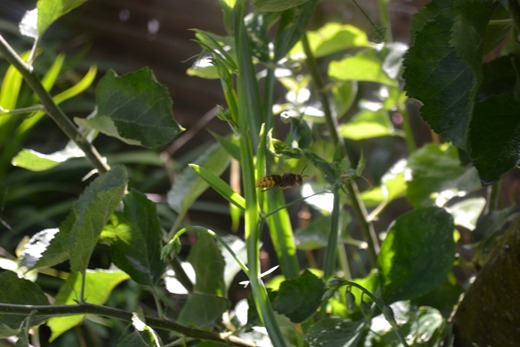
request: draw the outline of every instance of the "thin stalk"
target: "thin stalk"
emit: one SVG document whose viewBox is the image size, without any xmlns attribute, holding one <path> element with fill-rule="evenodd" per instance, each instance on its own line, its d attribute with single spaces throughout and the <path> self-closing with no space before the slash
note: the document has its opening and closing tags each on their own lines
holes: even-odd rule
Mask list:
<svg viewBox="0 0 520 347">
<path fill-rule="evenodd" d="M 238 0 L 234 9 L 235 46 L 237 51 L 238 73 L 237 79 L 238 125 L 240 136 L 239 141 L 243 183 L 246 206 L 244 213 L 244 225 L 249 273 L 249 279 L 253 296 L 259 316 L 264 324 L 274 346 L 284 347 L 285 343 L 279 326 L 275 318 L 274 312 L 265 287 L 260 277 L 259 242 L 263 224 L 259 219 L 259 212 L 256 192 L 255 169 L 253 158 L 253 143 L 258 146 L 261 127 L 259 103 L 258 86 L 252 63 L 252 58 L 246 29 L 244 24 L 246 0 Z"/>
<path fill-rule="evenodd" d="M 333 276 L 334 274 L 337 257 L 336 254 L 338 242 L 339 230 L 340 203 L 339 188 L 334 187 L 332 192 L 333 194 L 333 205 L 329 233 L 328 242 L 328 246 L 326 250 L 324 268 L 324 277 L 326 280 Z"/>
<path fill-rule="evenodd" d="M 132 323 L 132 312 L 122 310 L 110 307 L 85 303 L 80 303 L 76 305 L 30 305 L 8 304 L 0 304 L 0 313 L 8 315 L 17 315 L 39 317 L 69 316 L 81 314 L 91 314 L 114 318 Z M 255 344 L 234 336 L 232 336 L 227 333 L 219 333 L 187 327 L 167 319 L 161 319 L 149 316 L 145 316 L 145 320 L 146 324 L 153 328 L 170 331 L 174 331 L 189 338 L 196 339 L 200 339 L 228 344 L 235 346 L 248 346 L 246 347 L 256 346 Z"/>
<path fill-rule="evenodd" d="M 49 93 L 45 89 L 41 82 L 32 70 L 32 68 L 26 64 L 12 48 L 4 38 L 0 34 L 0 52 L 8 62 L 18 70 L 26 82 L 39 98 L 47 113 L 64 133 L 70 139 L 76 143 L 80 149 L 84 152 L 86 157 L 101 175 L 109 170 L 108 165 L 103 160 L 93 145 L 87 141 L 72 122 L 56 104 Z"/>
<path fill-rule="evenodd" d="M 352 275 L 351 275 L 349 263 L 346 250 L 344 245 L 341 241 L 337 247 L 339 263 L 340 263 L 340 267 L 342 270 L 345 278 L 350 279 L 352 278 Z"/>
<path fill-rule="evenodd" d="M 337 121 L 332 114 L 328 97 L 315 60 L 306 35 L 302 36 L 302 45 L 307 58 L 307 64 L 313 81 L 322 105 L 326 122 L 332 141 L 336 146 L 340 146 L 341 150 L 340 154 L 347 154 L 343 143 L 343 139 L 339 136 L 338 131 Z M 375 267 L 376 263 L 377 255 L 379 248 L 375 231 L 372 224 L 367 222 L 367 215 L 366 208 L 362 201 L 356 184 L 354 180 L 349 180 L 345 185 L 350 196 L 353 208 L 368 246 L 369 258 L 372 266 Z"/>
<path fill-rule="evenodd" d="M 380 19 L 381 27 L 385 29 L 385 40 L 388 44 L 389 43 L 393 41 L 392 35 L 391 22 L 389 18 L 388 9 L 388 0 L 378 0 L 378 4 Z"/>
<path fill-rule="evenodd" d="M 410 118 L 406 105 L 402 104 L 399 108 L 399 113 L 401 114 L 403 123 L 402 122 L 404 133 L 405 131 L 405 141 L 407 146 L 408 152 L 408 153 L 412 153 L 416 150 L 416 146 L 412 129 L 410 121 Z"/>
</svg>

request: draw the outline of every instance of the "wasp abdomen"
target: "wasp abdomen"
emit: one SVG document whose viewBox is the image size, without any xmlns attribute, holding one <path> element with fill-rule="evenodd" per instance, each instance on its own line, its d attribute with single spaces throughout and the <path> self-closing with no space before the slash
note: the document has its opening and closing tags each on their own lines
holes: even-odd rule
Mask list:
<svg viewBox="0 0 520 347">
<path fill-rule="evenodd" d="M 287 173 L 282 175 L 274 175 L 266 176 L 258 181 L 256 187 L 261 188 L 265 188 L 264 191 L 270 189 L 274 188 L 285 189 L 292 188 L 297 185 L 302 185 L 302 176 L 299 174 Z"/>
</svg>

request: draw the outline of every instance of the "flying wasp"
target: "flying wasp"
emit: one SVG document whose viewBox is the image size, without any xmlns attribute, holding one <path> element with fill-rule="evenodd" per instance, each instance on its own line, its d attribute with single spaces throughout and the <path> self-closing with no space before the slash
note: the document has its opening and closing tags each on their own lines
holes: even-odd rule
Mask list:
<svg viewBox="0 0 520 347">
<path fill-rule="evenodd" d="M 287 173 L 282 174 L 284 175 L 272 175 L 266 176 L 262 178 L 257 182 L 256 187 L 259 188 L 265 188 L 261 191 L 266 191 L 274 188 L 283 189 L 289 189 L 294 187 L 298 185 L 302 185 L 303 179 L 301 174 Z"/>
<path fill-rule="evenodd" d="M 256 188 L 265 188 L 261 191 L 266 191 L 274 188 L 283 189 L 290 189 L 296 186 L 301 186 L 303 182 L 303 176 L 302 175 L 307 165 L 305 165 L 302 170 L 300 174 L 290 173 L 285 173 L 281 175 L 272 175 L 266 176 L 257 181 Z"/>
</svg>

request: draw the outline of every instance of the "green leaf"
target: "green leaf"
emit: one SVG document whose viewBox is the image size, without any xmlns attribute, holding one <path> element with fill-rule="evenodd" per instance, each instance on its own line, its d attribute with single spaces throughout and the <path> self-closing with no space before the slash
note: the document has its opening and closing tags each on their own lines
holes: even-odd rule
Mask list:
<svg viewBox="0 0 520 347">
<path fill-rule="evenodd" d="M 188 261 L 192 264 L 196 275 L 196 280 L 194 286 L 194 292 L 188 299 L 179 316 L 179 321 L 182 324 L 192 325 L 213 326 L 217 320 L 221 318 L 222 313 L 228 308 L 228 300 L 224 297 L 226 293 L 224 278 L 224 260 L 220 250 L 213 238 L 205 233 L 199 233 L 197 242 L 191 251 L 188 257 Z"/>
<path fill-rule="evenodd" d="M 483 44 L 485 36 L 485 30 L 492 11 L 492 1 L 467 1 L 453 2 L 444 0 L 434 2 L 424 7 L 418 15 L 419 28 L 415 35 L 415 40 L 405 57 L 403 76 L 406 82 L 405 89 L 410 97 L 418 99 L 423 105 L 421 109 L 422 116 L 432 129 L 462 149 L 466 148 L 470 122 L 472 116 L 474 99 L 481 79 L 481 65 Z"/>
<path fill-rule="evenodd" d="M 468 230 L 473 231 L 476 226 L 477 220 L 481 214 L 486 205 L 487 201 L 484 197 L 477 197 L 475 198 L 468 198 L 457 202 L 453 204 L 446 208 L 449 213 L 453 216 L 455 225 L 457 226 L 461 226 Z"/>
<path fill-rule="evenodd" d="M 240 150 L 238 138 L 237 136 L 222 136 L 217 134 L 210 131 L 209 131 L 211 134 L 220 145 L 228 152 L 230 156 L 234 158 L 235 160 L 240 161 Z"/>
<path fill-rule="evenodd" d="M 198 240 L 196 244 L 192 249 L 188 258 L 188 260 L 192 265 L 196 274 L 196 282 L 193 289 L 198 292 L 213 294 L 221 296 L 225 295 L 225 287 L 223 274 L 225 264 L 220 249 L 215 242 L 212 237 L 204 233 L 198 233 Z"/>
<path fill-rule="evenodd" d="M 26 267 L 28 269 L 33 269 L 38 263 L 38 267 L 44 267 L 54 265 L 60 263 L 68 258 L 68 239 L 61 236 L 60 240 L 54 241 L 54 245 L 51 249 L 50 245 L 52 241 L 57 235 L 61 235 L 58 228 L 53 228 L 49 229 L 45 229 L 33 235 L 25 245 L 21 255 L 20 266 Z M 45 259 L 41 258 L 45 252 Z"/>
<path fill-rule="evenodd" d="M 196 292 L 196 293 L 191 294 L 178 317 L 178 323 L 189 326 L 203 326 L 212 327 L 221 319 L 222 315 L 229 307 L 229 302 L 227 299 L 217 295 L 205 293 L 200 293 Z"/>
<path fill-rule="evenodd" d="M 481 102 L 477 103 L 475 107 L 474 118 L 471 124 L 470 135 L 470 154 L 483 182 L 489 184 L 495 182 L 504 173 L 516 166 L 520 165 L 520 149 L 518 145 L 520 142 L 520 120 L 518 116 L 520 113 L 520 103 L 511 96 L 503 94 L 489 97 L 489 98 Z"/>
<path fill-rule="evenodd" d="M 85 299 L 88 303 L 93 304 L 101 305 L 105 303 L 114 288 L 119 284 L 129 278 L 127 274 L 121 271 L 99 270 L 88 270 L 85 275 Z M 55 299 L 55 305 L 75 305 L 79 299 L 79 294 L 81 290 L 82 278 L 80 273 L 75 272 L 70 274 L 65 282 L 61 287 Z M 47 324 L 50 328 L 52 332 L 50 342 L 54 341 L 58 337 L 66 331 L 81 323 L 87 315 L 74 315 L 63 317 L 53 317 L 48 320 Z"/>
<path fill-rule="evenodd" d="M 512 220 L 516 218 L 520 212 L 520 208 L 514 204 L 508 208 L 500 210 L 494 210 L 482 216 L 478 221 L 476 228 L 472 234 L 472 240 L 476 242 L 482 241 L 488 238 L 497 233 L 500 233 L 504 231 L 504 226 L 511 222 Z"/>
<path fill-rule="evenodd" d="M 453 238 L 454 225 L 452 216 L 442 209 L 430 207 L 411 211 L 401 216 L 392 224 L 382 245 L 378 258 L 378 266 L 383 299 L 388 303 L 392 303 L 396 301 L 416 298 L 429 292 L 442 282 L 446 277 L 452 266 L 455 258 L 455 244 Z"/>
<path fill-rule="evenodd" d="M 412 301 L 412 304 L 418 306 L 429 306 L 437 309 L 445 318 L 449 318 L 461 296 L 464 292 L 464 288 L 457 283 L 457 280 L 451 272 L 444 281 L 437 287 L 427 294 Z"/>
<path fill-rule="evenodd" d="M 408 165 L 411 170 L 412 179 L 408 183 L 407 197 L 411 204 L 416 207 L 424 207 L 433 205 L 442 206 L 450 199 L 455 196 L 462 195 L 480 188 L 480 183 L 475 169 L 461 166 L 456 148 L 447 144 L 440 145 L 434 144 L 427 144 L 415 152 L 410 156 Z"/>
<path fill-rule="evenodd" d="M 88 186 L 72 207 L 72 211 L 67 219 L 68 223 L 63 223 L 60 228 L 60 233 L 63 232 L 70 235 L 69 246 L 71 270 L 81 272 L 85 271 L 99 236 L 106 224 L 110 216 L 118 206 L 122 200 L 128 179 L 126 171 L 123 166 L 116 166 L 105 174 L 97 178 Z"/>
<path fill-rule="evenodd" d="M 38 14 L 38 32 L 40 37 L 42 37 L 47 28 L 59 18 L 72 10 L 86 2 L 86 0 L 38 0 L 37 4 Z"/>
<path fill-rule="evenodd" d="M 84 154 L 74 142 L 70 141 L 64 149 L 50 154 L 43 154 L 30 149 L 24 149 L 17 154 L 12 160 L 11 164 L 14 166 L 21 167 L 31 171 L 43 171 L 48 170 L 72 158 L 84 157 Z"/>
<path fill-rule="evenodd" d="M 353 80 L 360 81 L 375 82 L 392 86 L 397 86 L 397 81 L 390 78 L 383 68 L 384 54 L 373 49 L 366 49 L 357 54 L 350 56 L 338 61 L 332 61 L 329 66 L 328 75 L 332 78 L 339 80 Z"/>
<path fill-rule="evenodd" d="M 96 89 L 96 101 L 98 109 L 94 117 L 87 119 L 75 119 L 78 124 L 87 128 L 93 128 L 107 135 L 115 137 L 128 144 L 139 145 L 149 148 L 154 148 L 166 145 L 174 139 L 183 130 L 173 118 L 172 101 L 166 87 L 158 82 L 149 67 L 138 70 L 119 77 L 115 72 L 109 71 L 100 81 Z"/>
<path fill-rule="evenodd" d="M 140 284 L 148 286 L 154 286 L 161 279 L 164 269 L 164 262 L 160 259 L 162 230 L 157 216 L 156 205 L 145 197 L 143 193 L 133 190 L 123 199 L 124 208 L 123 212 L 117 212 L 111 217 L 112 221 L 104 230 L 103 235 L 112 239 L 111 245 L 112 259 L 116 266 L 127 273 L 135 281 Z"/>
<path fill-rule="evenodd" d="M 39 286 L 34 283 L 24 279 L 19 278 L 16 273 L 9 271 L 0 272 L 0 302 L 4 304 L 37 305 L 48 305 L 49 301 Z M 1 330 L 18 329 L 23 320 L 28 317 L 23 316 L 0 314 L 0 321 L 3 326 Z M 30 323 L 36 325 L 46 319 L 39 317 L 41 318 L 33 318 Z"/>
<path fill-rule="evenodd" d="M 377 111 L 363 110 L 354 116 L 346 123 L 341 124 L 338 129 L 339 133 L 342 137 L 354 140 L 360 140 L 373 138 L 377 137 L 395 135 L 396 133 L 392 123 L 389 118 L 386 110 L 381 109 Z"/>
<path fill-rule="evenodd" d="M 405 179 L 405 172 L 407 169 L 405 160 L 401 160 L 395 164 L 385 173 L 381 179 L 382 184 L 369 190 L 365 191 L 360 195 L 367 207 L 372 207 L 382 203 L 388 203 L 405 195 L 407 188 L 407 183 Z"/>
<path fill-rule="evenodd" d="M 154 346 L 153 337 L 149 333 L 145 332 L 134 331 L 130 334 L 127 334 L 123 339 L 119 341 L 116 347 L 147 347 Z"/>
<path fill-rule="evenodd" d="M 355 322 L 349 319 L 333 318 L 325 318 L 315 323 L 307 332 L 306 339 L 310 346 L 319 346 L 350 347 L 356 346 L 363 333 L 364 327 L 363 322 Z"/>
<path fill-rule="evenodd" d="M 311 50 L 315 57 L 322 57 L 336 52 L 355 47 L 366 47 L 368 44 L 368 39 L 366 34 L 363 30 L 351 25 L 331 22 L 326 24 L 322 27 L 315 31 L 309 31 L 307 34 Z M 298 42 L 291 50 L 289 54 L 291 59 L 298 60 L 306 59 L 301 42 Z"/>
<path fill-rule="evenodd" d="M 253 0 L 252 2 L 255 9 L 259 11 L 272 12 L 279 12 L 287 10 L 305 3 L 310 0 Z"/>
<path fill-rule="evenodd" d="M 304 1 L 306 0 L 293 0 L 300 2 L 300 5 L 287 10 L 281 13 L 279 27 L 274 42 L 274 60 L 275 62 L 285 58 L 290 49 L 298 42 L 305 33 L 310 19 L 314 13 L 315 6 L 317 2 L 316 0 Z M 277 3 L 291 4 L 291 1 L 278 0 Z"/>
<path fill-rule="evenodd" d="M 215 175 L 210 171 L 198 165 L 194 164 L 188 164 L 198 175 L 201 178 L 208 183 L 210 187 L 216 191 L 227 200 L 242 210 L 245 210 L 245 199 L 239 194 L 233 191 L 229 184 L 227 183 L 219 177 Z"/>
<path fill-rule="evenodd" d="M 196 199 L 209 187 L 208 183 L 200 178 L 195 171 L 190 168 L 186 168 L 179 176 L 168 193 L 168 203 L 171 208 L 180 214 L 185 213 L 191 206 Z M 200 166 L 213 173 L 216 176 L 220 176 L 228 166 L 230 162 L 230 157 L 226 150 L 222 148 L 219 144 L 213 144 L 207 148 L 206 152 L 193 163 Z"/>
<path fill-rule="evenodd" d="M 300 323 L 306 320 L 309 316 L 313 314 L 320 305 L 322 296 L 325 290 L 325 286 L 322 280 L 306 269 L 298 278 L 286 280 L 281 284 L 273 305 L 276 311 L 287 316 L 293 323 Z"/>
</svg>

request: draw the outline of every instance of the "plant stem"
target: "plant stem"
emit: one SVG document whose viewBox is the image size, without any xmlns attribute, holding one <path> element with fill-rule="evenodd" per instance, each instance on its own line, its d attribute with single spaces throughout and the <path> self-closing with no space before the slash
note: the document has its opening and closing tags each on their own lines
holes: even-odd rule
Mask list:
<svg viewBox="0 0 520 347">
<path fill-rule="evenodd" d="M 336 251 L 338 243 L 339 223 L 340 206 L 340 202 L 339 189 L 335 186 L 332 191 L 333 195 L 333 205 L 331 217 L 329 234 L 328 241 L 328 245 L 327 250 L 325 255 L 324 272 L 324 277 L 326 280 L 333 276 L 335 268 L 336 262 Z"/>
<path fill-rule="evenodd" d="M 320 75 L 306 35 L 302 36 L 302 44 L 307 60 L 307 64 L 322 105 L 326 122 L 332 141 L 337 146 L 341 146 L 341 155 L 346 153 L 343 143 L 343 139 L 339 135 L 337 129 L 338 128 L 337 121 L 332 114 L 327 94 L 325 90 L 323 82 Z M 365 240 L 368 245 L 369 258 L 372 266 L 375 267 L 379 248 L 375 231 L 372 224 L 367 222 L 367 214 L 366 209 L 360 197 L 358 189 L 356 184 L 353 180 L 349 180 L 346 184 L 347 191 L 350 196 L 354 211 L 359 221 Z M 328 244 L 331 247 L 335 247 L 335 245 Z"/>
<path fill-rule="evenodd" d="M 47 113 L 66 135 L 70 139 L 76 143 L 80 149 L 84 152 L 86 157 L 101 175 L 109 170 L 108 165 L 104 162 L 94 146 L 82 137 L 83 136 L 72 122 L 56 104 L 49 93 L 45 89 L 41 82 L 31 69 L 19 56 L 0 34 L 0 52 L 8 62 L 16 68 L 30 87 L 40 99 Z"/>
<path fill-rule="evenodd" d="M 386 0 L 378 0 L 378 6 L 379 10 L 381 27 L 385 29 L 385 42 L 388 43 L 392 42 L 393 38 L 392 37 L 391 22 L 389 18 L 388 11 L 388 5 L 387 7 L 388 1 Z"/>
<path fill-rule="evenodd" d="M 76 305 L 30 305 L 8 304 L 0 304 L 0 313 L 8 315 L 28 315 L 32 314 L 35 317 L 65 316 L 81 314 L 92 314 L 114 318 L 129 322 L 132 322 L 132 313 L 130 312 L 110 307 L 85 303 L 80 303 Z M 203 330 L 195 329 L 181 325 L 171 320 L 145 316 L 145 320 L 148 325 L 153 328 L 177 332 L 189 338 L 220 342 L 230 344 L 236 346 L 256 346 L 254 344 L 236 337 L 223 333 L 217 333 Z"/>
<path fill-rule="evenodd" d="M 403 123 L 402 122 L 404 133 L 405 131 L 405 139 L 408 151 L 408 153 L 412 153 L 416 150 L 416 146 L 410 121 L 410 117 L 407 109 L 406 104 L 400 104 L 399 107 L 399 113 L 401 114 Z"/>
</svg>

